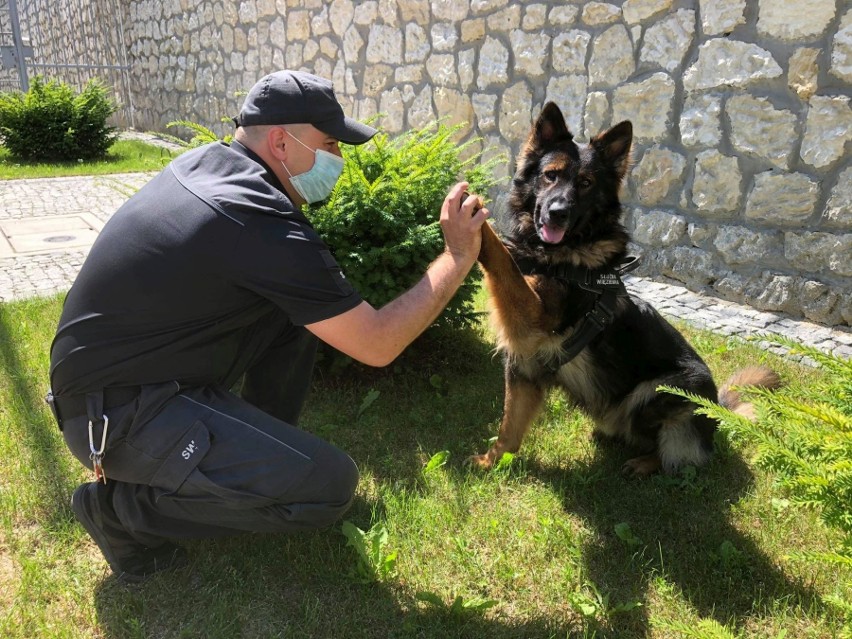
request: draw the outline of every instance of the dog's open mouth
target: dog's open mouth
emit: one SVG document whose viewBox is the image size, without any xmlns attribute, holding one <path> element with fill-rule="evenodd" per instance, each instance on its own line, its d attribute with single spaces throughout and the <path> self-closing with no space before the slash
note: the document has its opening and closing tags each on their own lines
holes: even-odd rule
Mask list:
<svg viewBox="0 0 852 639">
<path fill-rule="evenodd" d="M 545 223 L 540 225 L 538 232 L 540 237 L 545 243 L 552 244 L 558 244 L 563 239 L 567 229 L 563 226 L 551 225 Z"/>
</svg>

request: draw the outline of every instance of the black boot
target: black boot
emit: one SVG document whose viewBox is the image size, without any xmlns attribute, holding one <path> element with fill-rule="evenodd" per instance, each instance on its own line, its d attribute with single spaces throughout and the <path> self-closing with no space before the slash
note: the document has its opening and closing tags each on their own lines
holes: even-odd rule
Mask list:
<svg viewBox="0 0 852 639">
<path fill-rule="evenodd" d="M 76 517 L 96 543 L 119 580 L 126 582 L 139 582 L 155 573 L 185 564 L 187 560 L 186 551 L 182 548 L 164 540 L 162 544 L 152 548 L 138 542 L 121 524 L 111 504 L 111 493 L 106 485 L 93 482 L 80 485 L 72 494 L 71 507 Z"/>
</svg>

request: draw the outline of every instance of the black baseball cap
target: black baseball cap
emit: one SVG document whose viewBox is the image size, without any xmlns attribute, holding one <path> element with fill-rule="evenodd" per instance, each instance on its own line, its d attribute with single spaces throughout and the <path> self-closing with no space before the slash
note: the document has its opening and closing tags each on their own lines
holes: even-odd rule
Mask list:
<svg viewBox="0 0 852 639">
<path fill-rule="evenodd" d="M 334 94 L 332 83 L 326 79 L 301 71 L 282 70 L 266 75 L 252 87 L 246 97 L 238 116 L 233 119 L 237 126 L 272 125 L 307 123 L 342 142 L 350 144 L 364 144 L 376 134 L 377 130 L 344 115 L 343 110 Z"/>
</svg>

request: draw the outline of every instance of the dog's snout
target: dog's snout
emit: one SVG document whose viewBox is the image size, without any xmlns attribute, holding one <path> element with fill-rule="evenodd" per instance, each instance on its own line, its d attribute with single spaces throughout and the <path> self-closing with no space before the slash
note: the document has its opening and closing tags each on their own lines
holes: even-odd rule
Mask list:
<svg viewBox="0 0 852 639">
<path fill-rule="evenodd" d="M 548 206 L 547 213 L 551 224 L 557 225 L 555 224 L 563 225 L 568 221 L 570 213 L 570 208 L 567 201 L 561 198 L 554 201 Z"/>
</svg>

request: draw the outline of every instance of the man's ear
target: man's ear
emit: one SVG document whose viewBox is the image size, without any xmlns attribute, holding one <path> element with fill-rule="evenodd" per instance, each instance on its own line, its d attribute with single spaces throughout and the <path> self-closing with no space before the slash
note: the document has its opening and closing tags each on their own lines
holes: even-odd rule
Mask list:
<svg viewBox="0 0 852 639">
<path fill-rule="evenodd" d="M 267 132 L 265 138 L 266 145 L 269 153 L 279 161 L 286 161 L 287 144 L 289 140 L 285 130 L 279 126 L 271 126 Z"/>
<path fill-rule="evenodd" d="M 591 146 L 597 150 L 603 158 L 605 163 L 612 167 L 620 180 L 623 179 L 630 165 L 631 159 L 632 137 L 632 122 L 624 121 L 597 136 L 591 140 Z"/>
</svg>

